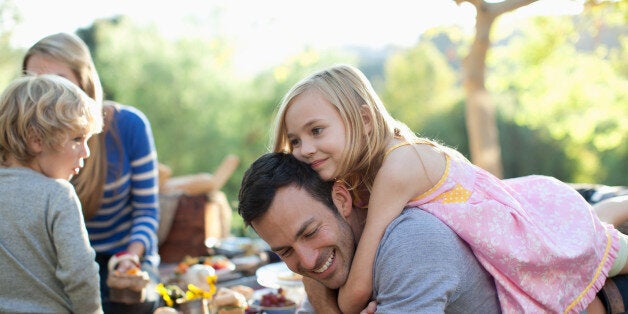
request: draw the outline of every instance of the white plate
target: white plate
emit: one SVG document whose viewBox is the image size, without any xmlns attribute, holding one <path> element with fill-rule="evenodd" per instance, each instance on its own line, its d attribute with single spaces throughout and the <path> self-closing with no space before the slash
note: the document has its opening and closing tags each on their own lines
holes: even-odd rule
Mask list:
<svg viewBox="0 0 628 314">
<path fill-rule="evenodd" d="M 262 286 L 275 289 L 279 288 L 282 286 L 302 286 L 303 284 L 301 280 L 280 280 L 279 277 L 289 276 L 293 273 L 287 266 L 284 262 L 279 262 L 266 265 L 259 268 L 256 271 L 257 282 Z"/>
</svg>

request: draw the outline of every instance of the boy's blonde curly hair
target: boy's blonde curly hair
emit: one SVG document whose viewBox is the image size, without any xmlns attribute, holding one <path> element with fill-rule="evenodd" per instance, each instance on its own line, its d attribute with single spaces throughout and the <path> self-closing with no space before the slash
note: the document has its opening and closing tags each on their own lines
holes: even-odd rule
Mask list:
<svg viewBox="0 0 628 314">
<path fill-rule="evenodd" d="M 39 139 L 44 146 L 54 149 L 60 149 L 68 134 L 80 132 L 90 135 L 101 132 L 103 125 L 102 113 L 99 106 L 77 86 L 65 78 L 54 75 L 43 75 L 39 76 L 24 76 L 13 81 L 5 90 L 0 99 L 0 161 L 5 165 L 9 156 L 24 164 L 28 163 L 36 156 L 29 147 L 29 142 L 34 139 Z"/>
</svg>

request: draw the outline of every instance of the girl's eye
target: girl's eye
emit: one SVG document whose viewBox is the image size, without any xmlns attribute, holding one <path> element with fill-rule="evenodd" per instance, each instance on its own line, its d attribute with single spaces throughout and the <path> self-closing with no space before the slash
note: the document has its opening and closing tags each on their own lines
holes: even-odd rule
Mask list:
<svg viewBox="0 0 628 314">
<path fill-rule="evenodd" d="M 314 127 L 316 128 L 313 128 L 311 132 L 312 132 L 313 135 L 318 135 L 322 132 L 323 128 L 319 127 Z"/>
<path fill-rule="evenodd" d="M 290 140 L 290 144 L 294 149 L 294 147 L 298 147 L 299 143 L 300 145 L 300 140 L 298 139 L 292 139 Z"/>
</svg>

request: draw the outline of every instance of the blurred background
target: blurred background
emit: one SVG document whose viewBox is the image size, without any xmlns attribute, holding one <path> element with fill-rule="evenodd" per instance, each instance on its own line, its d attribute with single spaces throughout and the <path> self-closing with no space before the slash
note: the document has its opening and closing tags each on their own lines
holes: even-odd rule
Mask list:
<svg viewBox="0 0 628 314">
<path fill-rule="evenodd" d="M 484 125 L 495 125 L 498 158 L 491 160 L 502 178 L 536 174 L 550 175 L 571 183 L 589 183 L 628 186 L 628 0 L 539 0 L 500 15 L 490 27 L 491 40 L 484 59 L 473 55 L 473 47 L 477 47 L 476 10 L 468 1 L 441 0 L 437 1 L 307 1 L 183 0 L 165 3 L 157 1 L 76 1 L 0 0 L 0 89 L 20 74 L 21 58 L 27 48 L 46 35 L 62 31 L 77 33 L 90 47 L 108 99 L 140 108 L 152 123 L 160 162 L 169 166 L 175 176 L 213 171 L 228 153 L 240 157 L 240 165 L 223 189 L 232 207 L 237 209 L 237 194 L 243 172 L 254 159 L 268 151 L 272 119 L 283 94 L 300 79 L 315 70 L 337 63 L 351 63 L 365 72 L 393 116 L 409 125 L 415 132 L 454 147 L 472 159 L 466 116 L 474 85 L 489 95 L 493 116 Z M 467 76 L 479 59 L 484 76 L 478 86 Z M 234 215 L 232 230 L 236 236 L 244 233 L 238 214 Z M 486 1 L 495 5 L 514 1 Z"/>
</svg>

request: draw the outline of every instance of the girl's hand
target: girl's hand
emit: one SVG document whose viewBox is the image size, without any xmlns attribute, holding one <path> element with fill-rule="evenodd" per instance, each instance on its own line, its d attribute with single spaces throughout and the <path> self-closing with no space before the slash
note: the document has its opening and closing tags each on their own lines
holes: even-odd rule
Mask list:
<svg viewBox="0 0 628 314">
<path fill-rule="evenodd" d="M 359 313 L 362 314 L 373 314 L 375 313 L 377 308 L 377 304 L 376 301 L 372 301 L 367 305 L 368 306 Z"/>
<path fill-rule="evenodd" d="M 307 294 L 308 300 L 314 309 L 316 313 L 342 313 L 338 307 L 337 302 L 337 290 L 330 289 L 326 287 L 317 281 L 308 277 L 304 276 L 302 280 L 304 285 L 305 290 Z"/>
</svg>

